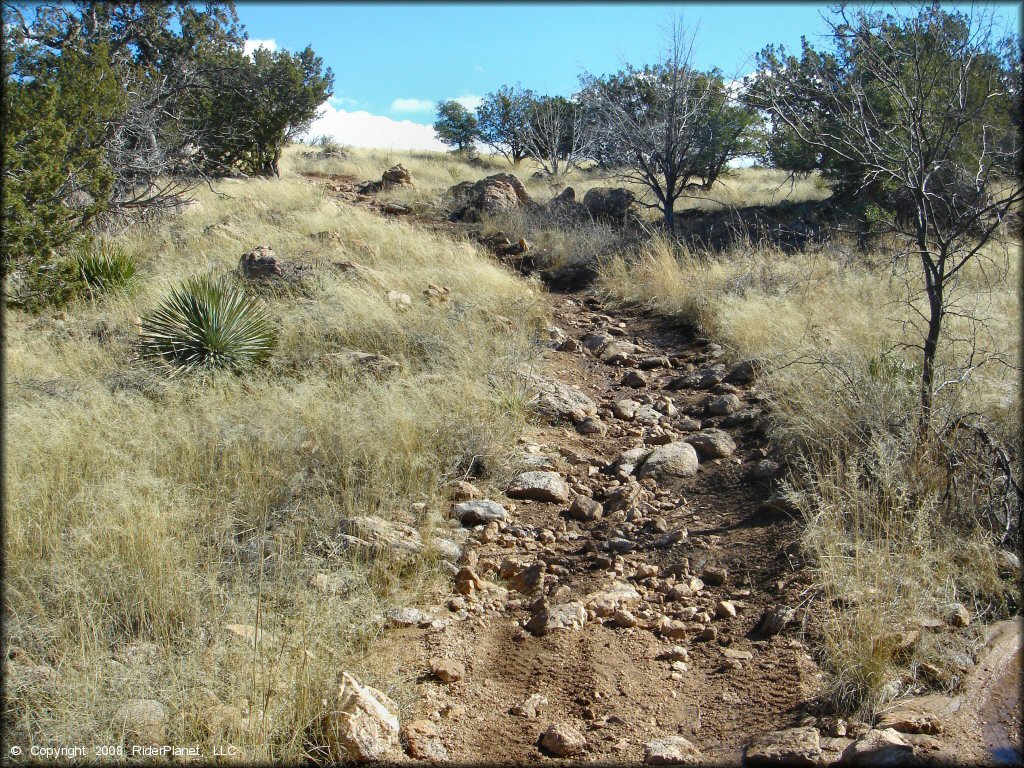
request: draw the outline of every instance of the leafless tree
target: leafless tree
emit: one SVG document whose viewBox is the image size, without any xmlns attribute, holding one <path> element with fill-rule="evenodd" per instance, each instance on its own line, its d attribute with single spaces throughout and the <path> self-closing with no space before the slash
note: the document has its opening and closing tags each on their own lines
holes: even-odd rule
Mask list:
<svg viewBox="0 0 1024 768">
<path fill-rule="evenodd" d="M 662 211 L 666 229 L 675 232 L 675 204 L 687 191 L 710 188 L 730 160 L 742 153 L 740 139 L 752 119 L 750 112 L 734 101 L 719 71 L 701 72 L 693 64 L 693 36 L 685 34 L 680 20 L 672 23 L 667 49 L 658 64 L 640 69 L 629 67 L 615 75 L 599 78 L 588 74 L 583 77 L 585 98 L 597 127 L 596 156 L 602 163 L 620 169 L 621 178 L 648 188 L 657 202 L 648 205 Z"/>
<path fill-rule="evenodd" d="M 536 161 L 551 176 L 565 175 L 577 167 L 589 152 L 593 136 L 592 125 L 587 121 L 580 105 L 574 101 L 559 97 L 542 97 L 533 101 L 527 110 L 527 118 L 519 138 L 526 155 Z"/>
<path fill-rule="evenodd" d="M 992 12 L 974 9 L 965 14 L 949 14 L 933 5 L 909 14 L 896 7 L 891 14 L 841 8 L 829 25 L 834 51 L 822 55 L 806 46 L 801 58 L 780 56 L 774 48 L 759 55 L 760 81 L 756 97 L 773 122 L 783 124 L 803 143 L 833 157 L 857 183 L 861 194 L 871 199 L 886 231 L 899 244 L 894 255 L 898 261 L 909 256 L 919 264 L 925 308 L 909 302 L 921 320 L 920 432 L 923 438 L 930 424 L 936 388 L 936 359 L 945 319 L 952 313 L 951 295 L 967 265 L 980 257 L 1006 218 L 1024 199 L 1020 167 L 1019 104 L 1019 58 L 1019 43 L 996 40 Z"/>
</svg>

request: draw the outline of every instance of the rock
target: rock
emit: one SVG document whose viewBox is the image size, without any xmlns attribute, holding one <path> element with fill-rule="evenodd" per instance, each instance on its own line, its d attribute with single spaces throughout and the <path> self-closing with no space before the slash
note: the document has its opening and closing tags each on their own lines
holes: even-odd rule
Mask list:
<svg viewBox="0 0 1024 768">
<path fill-rule="evenodd" d="M 452 488 L 452 497 L 455 502 L 459 502 L 477 499 L 481 498 L 482 494 L 480 490 L 472 484 L 466 481 L 457 481 Z"/>
<path fill-rule="evenodd" d="M 624 628 L 630 628 L 638 626 L 639 622 L 637 618 L 629 611 L 624 609 L 618 609 L 613 613 L 612 620 L 617 627 Z"/>
<path fill-rule="evenodd" d="M 950 607 L 947 613 L 946 620 L 948 624 L 954 627 L 965 627 L 969 625 L 971 620 L 971 616 L 966 607 L 959 603 L 953 603 Z"/>
<path fill-rule="evenodd" d="M 455 505 L 453 509 L 453 515 L 465 526 L 470 527 L 495 521 L 504 521 L 507 517 L 507 512 L 504 506 L 495 501 L 485 499 L 462 502 Z"/>
<path fill-rule="evenodd" d="M 584 196 L 583 204 L 594 219 L 610 219 L 616 221 L 622 221 L 635 209 L 635 196 L 631 191 L 621 188 L 596 187 L 589 190 Z"/>
<path fill-rule="evenodd" d="M 429 661 L 431 674 L 443 683 L 453 683 L 462 680 L 465 675 L 465 668 L 462 663 L 452 659 L 433 658 Z"/>
<path fill-rule="evenodd" d="M 602 504 L 588 497 L 581 495 L 577 495 L 568 509 L 569 516 L 576 520 L 585 521 L 593 521 L 601 518 L 603 514 L 603 508 Z"/>
<path fill-rule="evenodd" d="M 635 354 L 640 349 L 634 344 L 620 340 L 616 340 L 608 344 L 601 349 L 599 357 L 604 362 L 612 365 L 628 361 L 631 355 Z"/>
<path fill-rule="evenodd" d="M 627 420 L 632 420 L 640 407 L 640 403 L 630 399 L 623 399 L 614 403 L 612 410 L 613 415 L 620 419 Z"/>
<path fill-rule="evenodd" d="M 701 573 L 701 580 L 706 583 L 717 586 L 725 583 L 728 576 L 727 571 L 724 567 L 706 566 Z"/>
<path fill-rule="evenodd" d="M 381 209 L 385 215 L 406 215 L 412 212 L 410 208 L 406 206 L 391 202 L 389 202 L 382 205 Z"/>
<path fill-rule="evenodd" d="M 258 279 L 267 278 L 283 275 L 283 270 L 279 264 L 272 248 L 267 245 L 258 245 L 242 255 L 239 262 L 239 271 L 242 276 L 249 279 Z"/>
<path fill-rule="evenodd" d="M 667 368 L 671 366 L 667 356 L 662 355 L 660 356 L 645 356 L 638 361 L 638 367 L 642 370 L 649 370 L 657 368 Z"/>
<path fill-rule="evenodd" d="M 517 499 L 527 499 L 545 502 L 562 503 L 569 501 L 571 491 L 567 483 L 558 473 L 549 472 L 530 471 L 517 475 L 512 481 L 506 490 L 506 496 Z"/>
<path fill-rule="evenodd" d="M 936 735 L 942 733 L 944 729 L 941 720 L 937 715 L 922 708 L 916 707 L 909 702 L 899 706 L 883 715 L 876 724 L 876 728 L 883 730 L 890 729 L 907 734 L 919 734 Z"/>
<path fill-rule="evenodd" d="M 658 658 L 673 661 L 680 661 L 684 662 L 689 661 L 689 655 L 687 650 L 685 647 L 678 645 L 673 645 L 667 650 L 659 654 Z"/>
<path fill-rule="evenodd" d="M 777 462 L 765 459 L 758 461 L 750 471 L 750 477 L 755 480 L 762 481 L 770 480 L 778 475 L 781 470 L 781 465 Z"/>
<path fill-rule="evenodd" d="M 547 566 L 542 562 L 538 561 L 527 567 L 520 570 L 511 577 L 509 584 L 510 588 L 524 594 L 533 594 L 543 590 L 545 580 L 544 575 Z"/>
<path fill-rule="evenodd" d="M 744 764 L 752 766 L 816 766 L 821 755 L 819 731 L 811 727 L 801 727 L 769 732 L 754 737 L 744 750 Z"/>
<path fill-rule="evenodd" d="M 556 757 L 569 757 L 580 754 L 586 747 L 586 739 L 580 732 L 573 728 L 564 725 L 552 724 L 544 731 L 539 740 L 539 746 L 548 753 Z"/>
<path fill-rule="evenodd" d="M 686 442 L 677 442 L 655 448 L 645 460 L 639 470 L 638 475 L 641 479 L 650 477 L 656 481 L 662 481 L 691 476 L 696 474 L 699 465 L 696 451 L 693 446 Z"/>
<path fill-rule="evenodd" d="M 607 431 L 607 426 L 596 416 L 588 416 L 574 424 L 576 429 L 581 434 L 591 434 L 604 435 Z"/>
<path fill-rule="evenodd" d="M 584 600 L 585 607 L 600 617 L 612 617 L 617 610 L 631 608 L 638 604 L 641 599 L 639 592 L 631 585 L 625 582 L 615 581 L 603 588 L 588 595 Z"/>
<path fill-rule="evenodd" d="M 369 686 L 361 686 L 348 672 L 342 674 L 342 682 L 333 708 L 321 717 L 321 729 L 332 761 L 375 761 L 384 759 L 399 744 L 399 721 L 395 704 L 381 692 Z"/>
<path fill-rule="evenodd" d="M 702 755 L 698 748 L 688 740 L 680 736 L 668 736 L 646 742 L 643 747 L 644 753 L 644 763 L 651 765 L 701 765 Z"/>
<path fill-rule="evenodd" d="M 625 476 L 632 475 L 644 462 L 652 452 L 650 449 L 643 446 L 639 446 L 628 450 L 621 454 L 615 462 L 608 468 L 615 474 Z"/>
<path fill-rule="evenodd" d="M 728 433 L 715 429 L 709 429 L 698 433 L 685 436 L 684 442 L 689 443 L 698 451 L 702 459 L 711 459 L 729 457 L 736 451 L 736 444 Z"/>
<path fill-rule="evenodd" d="M 871 729 L 847 747 L 842 756 L 842 764 L 853 766 L 897 766 L 907 764 L 913 758 L 913 747 L 894 729 Z"/>
<path fill-rule="evenodd" d="M 604 506 L 606 515 L 625 510 L 642 503 L 650 497 L 650 493 L 644 489 L 631 477 L 629 482 L 616 489 L 605 498 Z"/>
<path fill-rule="evenodd" d="M 655 409 L 647 405 L 641 405 L 636 411 L 634 415 L 633 420 L 640 424 L 647 426 L 653 426 L 658 424 L 661 420 L 661 414 Z"/>
<path fill-rule="evenodd" d="M 384 172 L 381 179 L 385 184 L 406 185 L 414 185 L 414 180 L 410 171 L 401 164 L 397 164 Z"/>
<path fill-rule="evenodd" d="M 582 629 L 586 621 L 586 610 L 581 602 L 570 602 L 562 604 L 542 607 L 527 623 L 525 627 L 528 631 L 536 635 L 541 636 L 551 632 L 560 630 L 569 631 Z"/>
<path fill-rule="evenodd" d="M 387 610 L 384 615 L 389 625 L 395 627 L 421 627 L 419 628 L 429 627 L 434 620 L 434 617 L 416 608 L 410 607 L 396 608 Z"/>
<path fill-rule="evenodd" d="M 725 600 L 720 600 L 715 606 L 714 611 L 716 617 L 723 618 L 734 618 L 737 614 L 736 607 L 731 601 Z"/>
<path fill-rule="evenodd" d="M 402 733 L 408 754 L 412 757 L 435 762 L 447 762 L 449 758 L 449 753 L 441 740 L 439 731 L 436 725 L 429 720 L 420 719 L 412 722 L 403 727 Z"/>
<path fill-rule="evenodd" d="M 753 659 L 753 654 L 751 651 L 734 649 L 729 647 L 722 649 L 722 655 L 727 658 L 739 661 L 749 660 Z"/>
<path fill-rule="evenodd" d="M 354 550 L 364 556 L 372 558 L 383 557 L 392 557 L 402 559 L 418 556 L 424 548 L 419 532 L 410 526 L 374 516 L 361 516 L 342 520 L 339 524 L 339 542 L 343 548 Z"/>
<path fill-rule="evenodd" d="M 729 368 L 724 378 L 725 382 L 740 384 L 747 384 L 751 383 L 762 369 L 763 365 L 759 360 L 744 360 L 736 363 Z"/>
<path fill-rule="evenodd" d="M 547 698 L 538 693 L 533 693 L 525 701 L 520 704 L 513 707 L 511 711 L 511 715 L 534 719 L 538 717 L 540 708 L 548 703 Z"/>
<path fill-rule="evenodd" d="M 592 333 L 585 336 L 582 340 L 583 349 L 587 352 L 593 355 L 599 355 L 604 348 L 615 341 L 614 337 L 607 333 L 602 332 L 600 333 Z"/>
<path fill-rule="evenodd" d="M 165 705 L 154 699 L 132 699 L 121 705 L 114 714 L 114 728 L 123 734 L 124 747 L 143 746 L 159 746 L 166 743 L 166 728 L 169 717 L 169 713 Z"/>
<path fill-rule="evenodd" d="M 397 309 L 402 309 L 412 307 L 412 298 L 408 294 L 393 290 L 388 290 L 386 296 L 387 300 L 389 304 Z"/>
<path fill-rule="evenodd" d="M 765 610 L 759 622 L 754 631 L 754 634 L 761 637 L 770 637 L 778 634 L 796 617 L 796 609 L 781 604 Z"/>
<path fill-rule="evenodd" d="M 521 182 L 513 174 L 500 173 L 489 176 L 474 183 L 463 182 L 448 189 L 448 197 L 454 199 L 459 206 L 449 218 L 454 221 L 471 221 L 479 219 L 481 213 L 490 214 L 517 210 L 520 206 L 531 203 L 530 198 Z"/>
<path fill-rule="evenodd" d="M 519 373 L 525 384 L 536 391 L 538 396 L 536 407 L 538 411 L 554 421 L 565 420 L 576 422 L 597 414 L 597 404 L 577 388 L 534 373 L 526 369 L 521 369 Z"/>
<path fill-rule="evenodd" d="M 471 594 L 475 591 L 481 591 L 484 587 L 483 582 L 472 568 L 468 566 L 462 566 L 454 576 L 456 591 L 463 595 Z"/>
<path fill-rule="evenodd" d="M 648 386 L 648 381 L 645 375 L 637 370 L 631 370 L 622 377 L 621 384 L 634 388 L 642 388 Z"/>
<path fill-rule="evenodd" d="M 711 400 L 705 407 L 705 411 L 710 415 L 724 416 L 740 410 L 743 406 L 742 401 L 734 394 L 725 394 Z"/>
</svg>

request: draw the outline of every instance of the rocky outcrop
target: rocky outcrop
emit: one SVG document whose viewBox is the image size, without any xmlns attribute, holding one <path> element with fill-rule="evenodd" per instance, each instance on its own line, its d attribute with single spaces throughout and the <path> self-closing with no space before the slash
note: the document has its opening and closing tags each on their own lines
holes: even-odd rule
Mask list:
<svg viewBox="0 0 1024 768">
<path fill-rule="evenodd" d="M 273 250 L 269 245 L 257 245 L 249 251 L 243 254 L 239 261 L 239 273 L 244 277 L 250 279 L 264 279 L 283 275 L 283 271 Z"/>
<path fill-rule="evenodd" d="M 385 694 L 369 686 L 362 686 L 348 672 L 342 674 L 342 682 L 333 707 L 322 716 L 320 723 L 322 732 L 331 760 L 365 762 L 385 759 L 390 752 L 398 747 L 400 726 L 396 706 Z"/>
<path fill-rule="evenodd" d="M 598 187 L 588 191 L 584 197 L 583 204 L 593 218 L 599 220 L 624 221 L 629 215 L 635 211 L 635 195 L 628 190 L 621 188 Z"/>
<path fill-rule="evenodd" d="M 462 182 L 450 188 L 447 192 L 447 197 L 452 200 L 457 207 L 448 218 L 453 221 L 478 221 L 482 215 L 513 211 L 532 202 L 522 183 L 513 174 L 502 173 L 489 176 L 477 182 Z"/>
</svg>

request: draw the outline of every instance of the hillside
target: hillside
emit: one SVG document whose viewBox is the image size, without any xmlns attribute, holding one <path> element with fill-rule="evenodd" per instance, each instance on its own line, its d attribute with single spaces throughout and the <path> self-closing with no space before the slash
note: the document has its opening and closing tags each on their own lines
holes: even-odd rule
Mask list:
<svg viewBox="0 0 1024 768">
<path fill-rule="evenodd" d="M 714 258 L 675 249 L 648 231 L 652 223 L 558 219 L 546 205 L 563 187 L 493 160 L 472 166 L 445 155 L 356 152 L 332 158 L 298 145 L 284 154 L 280 180 L 221 180 L 179 213 L 108 238 L 139 261 L 139 275 L 128 292 L 80 298 L 61 311 L 6 313 L 6 743 L 176 744 L 247 761 L 366 757 L 516 763 L 549 757 L 619 762 L 738 761 L 758 754 L 834 762 L 871 749 L 909 755 L 984 754 L 1016 738 L 985 714 L 1010 702 L 1015 638 L 995 622 L 1019 611 L 1019 563 L 982 528 L 947 519 L 912 519 L 886 500 L 911 492 L 896 475 L 879 477 L 880 505 L 854 481 L 861 455 L 832 450 L 867 421 L 886 421 L 905 406 L 912 378 L 880 350 L 905 327 L 897 286 L 887 295 L 884 262 L 829 241 L 795 253 L 765 243 Z M 206 272 L 225 276 L 267 310 L 278 341 L 265 366 L 248 372 L 169 377 L 160 363 L 139 354 L 138 326 L 177 284 Z M 794 186 L 769 170 L 736 171 L 691 208 L 731 210 L 820 201 L 828 187 L 811 177 Z M 1020 361 L 1018 258 L 1009 257 L 1006 270 L 967 273 L 990 342 L 1006 359 Z M 451 221 L 450 185 L 514 171 L 529 200 L 463 223 Z M 965 410 L 985 414 L 999 441 L 1018 428 L 1019 381 L 1010 372 L 973 378 Z M 402 734 L 370 718 L 365 742 L 353 747 L 342 713 L 363 695 L 397 715 Z M 279 274 L 239 276 L 239 258 L 259 244 L 271 247 Z M 362 195 L 358 188 L 401 161 L 413 182 Z M 587 191 L 617 183 L 592 171 L 567 177 L 581 201 Z"/>
</svg>

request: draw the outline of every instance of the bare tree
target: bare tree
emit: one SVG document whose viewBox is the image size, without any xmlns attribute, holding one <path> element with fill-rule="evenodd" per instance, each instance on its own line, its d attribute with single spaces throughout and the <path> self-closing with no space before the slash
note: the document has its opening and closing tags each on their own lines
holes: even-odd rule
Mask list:
<svg viewBox="0 0 1024 768">
<path fill-rule="evenodd" d="M 681 21 L 672 24 L 668 48 L 657 64 L 639 69 L 630 66 L 615 75 L 599 78 L 588 74 L 583 77 L 585 98 L 597 129 L 596 156 L 603 164 L 619 168 L 621 177 L 650 189 L 656 202 L 648 205 L 662 211 L 666 229 L 675 232 L 675 203 L 689 190 L 711 187 L 731 159 L 744 153 L 741 138 L 753 119 L 752 113 L 733 99 L 719 71 L 701 72 L 693 66 L 693 36 L 684 35 Z"/>
<path fill-rule="evenodd" d="M 586 119 L 581 106 L 573 100 L 557 97 L 539 97 L 528 107 L 526 121 L 519 138 L 526 155 L 539 163 L 546 172 L 553 176 L 565 175 L 575 168 L 588 155 L 593 135 L 592 126 Z"/>
<path fill-rule="evenodd" d="M 951 312 L 950 293 L 967 265 L 981 255 L 1005 218 L 1024 198 L 1020 169 L 1019 80 L 1019 41 L 995 39 L 992 12 L 947 13 L 933 5 L 911 14 L 840 10 L 830 25 L 834 51 L 822 54 L 805 45 L 800 60 L 772 47 L 759 54 L 760 84 L 750 92 L 758 107 L 765 109 L 774 123 L 784 125 L 801 142 L 831 156 L 848 184 L 852 178 L 861 194 L 871 201 L 884 230 L 906 246 L 897 248 L 896 259 L 909 253 L 920 265 L 925 309 L 910 301 L 924 325 L 921 342 L 920 431 L 923 438 L 930 423 L 936 386 L 936 360 L 944 320 Z"/>
</svg>

